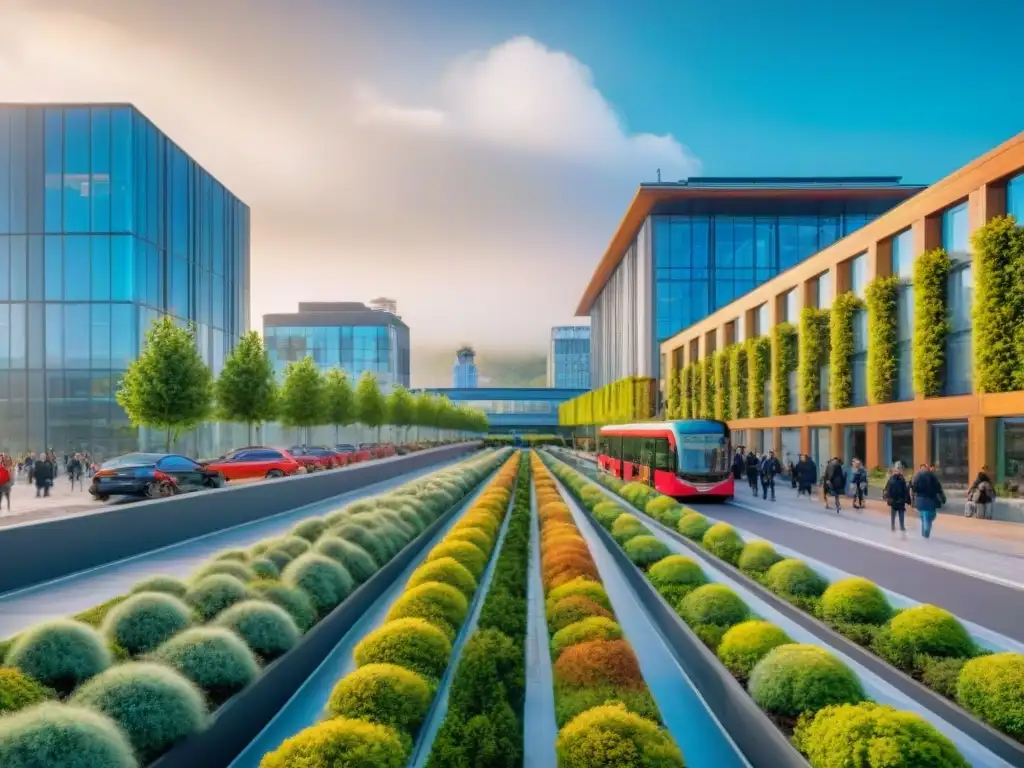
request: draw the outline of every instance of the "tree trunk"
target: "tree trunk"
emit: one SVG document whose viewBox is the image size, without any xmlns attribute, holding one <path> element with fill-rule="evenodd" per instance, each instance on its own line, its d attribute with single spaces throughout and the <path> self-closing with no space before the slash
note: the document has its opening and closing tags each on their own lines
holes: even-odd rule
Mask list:
<svg viewBox="0 0 1024 768">
<path fill-rule="evenodd" d="M 170 453 L 171 441 L 171 437 L 172 431 L 169 426 L 165 431 L 165 453 Z"/>
<path fill-rule="evenodd" d="M 335 425 L 335 445 L 338 445 L 340 441 L 340 425 L 336 424 Z"/>
<path fill-rule="evenodd" d="M 253 422 L 247 422 L 247 437 L 248 445 L 253 445 Z"/>
</svg>

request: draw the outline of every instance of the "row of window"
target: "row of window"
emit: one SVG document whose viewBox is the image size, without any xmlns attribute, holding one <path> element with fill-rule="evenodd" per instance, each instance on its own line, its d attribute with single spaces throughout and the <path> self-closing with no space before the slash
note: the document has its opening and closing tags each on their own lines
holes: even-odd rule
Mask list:
<svg viewBox="0 0 1024 768">
<path fill-rule="evenodd" d="M 667 438 L 651 438 L 604 436 L 598 436 L 598 453 L 611 458 L 628 462 L 652 467 L 658 470 L 675 471 L 675 457 Z"/>
</svg>

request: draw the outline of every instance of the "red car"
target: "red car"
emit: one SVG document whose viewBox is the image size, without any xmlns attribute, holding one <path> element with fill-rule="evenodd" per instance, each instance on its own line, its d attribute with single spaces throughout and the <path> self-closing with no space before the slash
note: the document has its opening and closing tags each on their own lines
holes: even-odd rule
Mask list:
<svg viewBox="0 0 1024 768">
<path fill-rule="evenodd" d="M 298 461 L 306 465 L 309 471 L 320 469 L 331 469 L 343 466 L 349 462 L 347 456 L 333 449 L 317 446 L 297 446 L 290 449 L 289 453 Z"/>
<path fill-rule="evenodd" d="M 251 446 L 233 451 L 217 459 L 204 463 L 208 469 L 219 471 L 227 481 L 258 478 L 273 478 L 293 475 L 301 471 L 302 466 L 287 450 L 258 446 Z"/>
</svg>

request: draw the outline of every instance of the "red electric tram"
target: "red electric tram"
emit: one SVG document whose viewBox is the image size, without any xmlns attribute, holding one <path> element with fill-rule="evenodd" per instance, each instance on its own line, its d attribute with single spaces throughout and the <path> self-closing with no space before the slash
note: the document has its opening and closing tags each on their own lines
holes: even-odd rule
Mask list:
<svg viewBox="0 0 1024 768">
<path fill-rule="evenodd" d="M 608 426 L 600 429 L 597 448 L 599 468 L 627 482 L 644 482 L 660 492 L 680 500 L 731 500 L 734 495 L 734 483 L 731 470 L 730 430 L 724 422 L 712 420 L 680 420 L 674 421 Z"/>
</svg>

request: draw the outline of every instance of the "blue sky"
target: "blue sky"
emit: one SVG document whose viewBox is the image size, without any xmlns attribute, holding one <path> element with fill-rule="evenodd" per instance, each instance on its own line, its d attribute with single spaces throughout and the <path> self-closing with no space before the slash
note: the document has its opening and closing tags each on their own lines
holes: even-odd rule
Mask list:
<svg viewBox="0 0 1024 768">
<path fill-rule="evenodd" d="M 957 0 L 862 0 L 855 2 L 728 0 L 643 0 L 636 2 L 597 0 L 522 0 L 513 4 L 461 0 L 410 1 L 356 4 L 361 18 L 372 21 L 376 31 L 406 40 L 404 49 L 421 61 L 442 63 L 453 50 L 489 47 L 515 35 L 530 35 L 553 49 L 565 50 L 590 67 L 600 90 L 625 118 L 631 130 L 671 133 L 701 157 L 707 175 L 901 173 L 907 181 L 933 182 L 1024 128 L 1024 58 L 1019 30 L 1024 29 L 1024 1 L 990 0 L 980 3 Z M 389 48 L 386 56 L 400 58 L 402 53 Z"/>
</svg>

